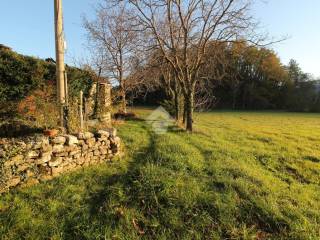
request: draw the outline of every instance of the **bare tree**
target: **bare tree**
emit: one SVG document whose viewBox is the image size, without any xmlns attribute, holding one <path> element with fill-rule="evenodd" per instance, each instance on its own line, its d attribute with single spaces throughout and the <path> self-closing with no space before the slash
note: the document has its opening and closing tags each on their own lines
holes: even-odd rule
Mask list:
<svg viewBox="0 0 320 240">
<path fill-rule="evenodd" d="M 163 56 L 171 66 L 175 73 L 181 87 L 185 100 L 187 118 L 186 119 L 186 129 L 192 132 L 193 126 L 193 120 L 194 100 L 197 81 L 202 81 L 199 77 L 199 70 L 206 60 L 205 58 L 210 40 L 217 42 L 227 42 L 236 40 L 240 38 L 246 40 L 250 34 L 250 41 L 255 41 L 253 33 L 253 29 L 255 25 L 248 11 L 252 0 L 192 0 L 188 1 L 176 0 L 128 0 L 136 11 L 142 27 L 144 31 L 148 31 L 151 44 L 162 53 Z"/>
<path fill-rule="evenodd" d="M 111 81 L 114 80 L 119 87 L 121 102 L 121 111 L 126 113 L 126 96 L 127 88 L 126 81 L 130 68 L 130 62 L 136 48 L 137 32 L 132 30 L 132 25 L 134 18 L 133 14 L 127 7 L 125 3 L 122 3 L 116 6 L 110 5 L 109 1 L 105 0 L 102 4 L 98 5 L 96 12 L 96 19 L 92 21 L 84 18 L 84 26 L 88 33 L 89 39 L 96 48 L 100 50 L 101 54 L 105 57 L 104 69 L 109 76 Z"/>
</svg>

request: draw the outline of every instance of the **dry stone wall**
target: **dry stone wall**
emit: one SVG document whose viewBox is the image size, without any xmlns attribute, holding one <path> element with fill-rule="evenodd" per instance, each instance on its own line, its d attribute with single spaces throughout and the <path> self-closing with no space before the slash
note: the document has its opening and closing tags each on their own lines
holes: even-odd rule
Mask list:
<svg viewBox="0 0 320 240">
<path fill-rule="evenodd" d="M 0 139 L 0 193 L 6 192 L 11 188 L 21 185 L 32 185 L 50 179 L 63 173 L 78 169 L 86 166 L 110 161 L 112 158 L 120 153 L 120 139 L 116 133 L 116 129 L 111 128 L 104 130 L 100 130 L 96 133 L 88 132 L 80 133 L 76 135 L 59 135 L 54 137 L 50 137 L 39 135 L 21 139 Z"/>
</svg>

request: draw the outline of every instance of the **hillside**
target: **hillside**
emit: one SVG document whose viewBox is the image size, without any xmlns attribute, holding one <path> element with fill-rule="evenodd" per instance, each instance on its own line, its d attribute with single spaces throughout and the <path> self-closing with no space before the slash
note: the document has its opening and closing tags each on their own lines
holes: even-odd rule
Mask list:
<svg viewBox="0 0 320 240">
<path fill-rule="evenodd" d="M 319 114 L 302 114 L 263 112 L 214 112 L 197 114 L 195 121 L 196 134 L 189 134 L 174 128 L 164 135 L 156 135 L 147 123 L 138 119 L 118 124 L 118 128 L 125 145 L 125 157 L 106 165 L 94 166 L 37 186 L 13 191 L 0 199 L 0 235 L 5 239 L 51 239 L 320 239 L 320 160 L 319 156 L 320 126 Z M 151 113 L 150 109 L 134 109 L 142 119 Z"/>
</svg>

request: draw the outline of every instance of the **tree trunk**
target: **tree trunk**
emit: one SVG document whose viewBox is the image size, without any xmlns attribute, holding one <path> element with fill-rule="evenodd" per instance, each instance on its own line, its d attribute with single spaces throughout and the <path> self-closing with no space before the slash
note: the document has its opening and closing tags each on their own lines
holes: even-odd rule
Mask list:
<svg viewBox="0 0 320 240">
<path fill-rule="evenodd" d="M 186 130 L 192 132 L 193 130 L 193 119 L 194 101 L 194 93 L 193 91 L 189 91 L 185 99 L 186 111 Z"/>
<path fill-rule="evenodd" d="M 121 110 L 123 113 L 127 113 L 126 102 L 126 94 L 123 87 L 122 86 L 120 90 L 121 98 Z"/>
<path fill-rule="evenodd" d="M 175 117 L 176 121 L 179 121 L 179 115 L 180 111 L 179 102 L 179 96 L 177 92 L 175 92 L 174 96 L 175 112 Z"/>
</svg>

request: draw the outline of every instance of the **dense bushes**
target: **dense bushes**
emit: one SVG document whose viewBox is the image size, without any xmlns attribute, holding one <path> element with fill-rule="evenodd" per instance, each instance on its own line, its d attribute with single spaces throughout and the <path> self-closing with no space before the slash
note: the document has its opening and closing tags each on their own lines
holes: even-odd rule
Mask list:
<svg viewBox="0 0 320 240">
<path fill-rule="evenodd" d="M 18 101 L 26 97 L 34 90 L 39 88 L 44 85 L 55 84 L 55 64 L 52 59 L 42 60 L 37 58 L 21 55 L 2 45 L 0 45 L 0 102 L 11 101 Z M 72 97 L 78 94 L 80 90 L 87 91 L 93 81 L 91 73 L 74 67 L 67 66 L 68 79 L 69 83 L 69 92 Z"/>
<path fill-rule="evenodd" d="M 42 60 L 37 58 L 21 55 L 13 51 L 9 48 L 0 44 L 0 129 L 5 129 L 14 123 L 21 134 L 27 132 L 24 126 L 28 126 L 30 131 L 42 129 L 53 128 L 57 126 L 59 119 L 59 114 L 58 107 L 56 103 L 56 67 L 53 59 Z M 68 77 L 69 93 L 69 127 L 71 131 L 77 131 L 79 127 L 78 100 L 80 90 L 84 91 L 85 95 L 87 95 L 95 77 L 94 73 L 87 70 L 83 70 L 78 68 L 67 66 L 66 69 Z"/>
</svg>

